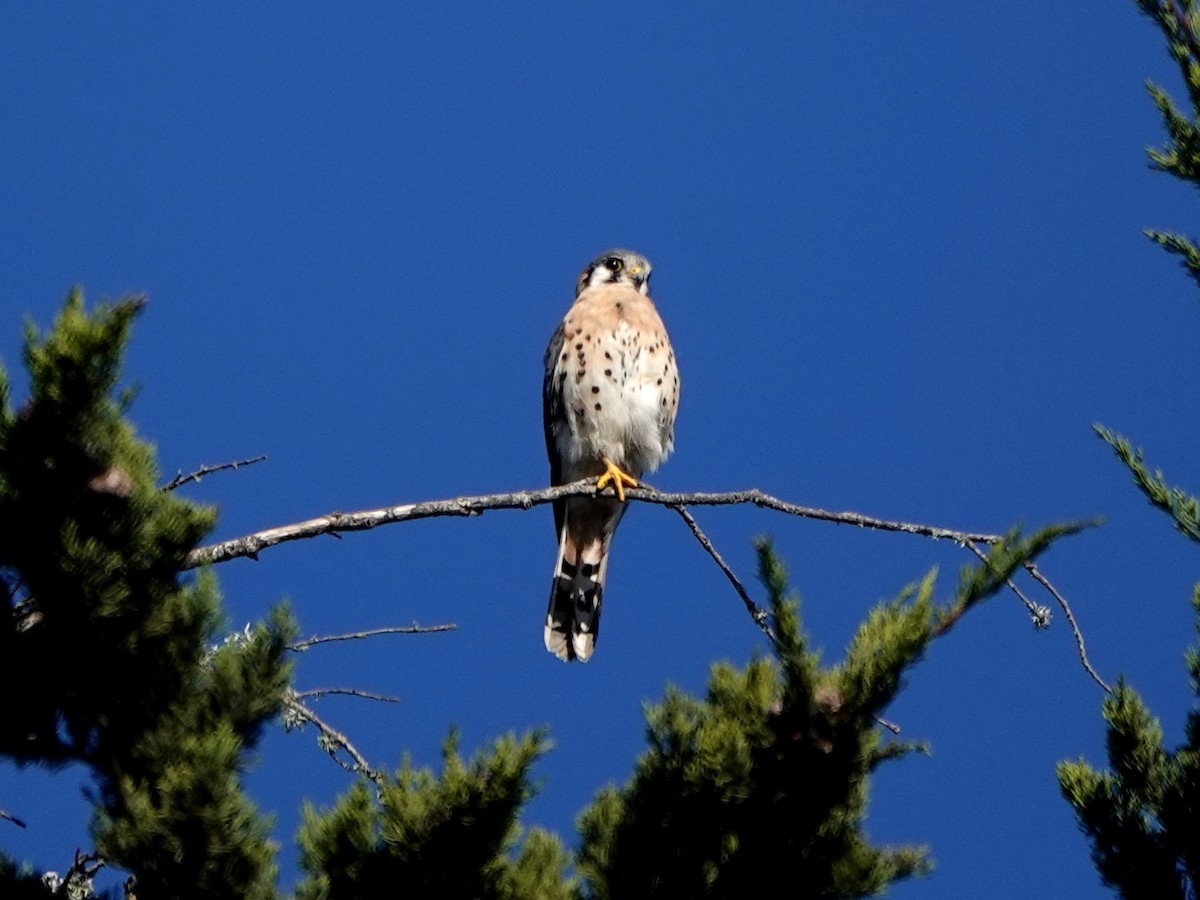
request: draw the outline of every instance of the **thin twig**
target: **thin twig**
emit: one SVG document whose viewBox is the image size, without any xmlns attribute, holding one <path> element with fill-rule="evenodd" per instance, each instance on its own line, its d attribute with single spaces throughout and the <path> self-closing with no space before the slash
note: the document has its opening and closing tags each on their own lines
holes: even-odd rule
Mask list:
<svg viewBox="0 0 1200 900">
<path fill-rule="evenodd" d="M 0 807 L 0 819 L 6 820 L 23 829 L 27 827 L 27 825 L 25 821 L 9 813 Z"/>
<path fill-rule="evenodd" d="M 400 626 L 384 627 L 355 632 L 311 637 L 297 641 L 289 645 L 289 649 L 298 652 L 303 651 L 314 645 L 332 642 L 363 639 L 383 634 L 418 634 L 444 632 L 455 630 L 458 625 L 451 623 L 429 626 L 421 626 L 415 623 L 410 626 Z"/>
<path fill-rule="evenodd" d="M 1035 603 L 1026 596 L 1011 577 L 1006 579 L 1006 583 L 1009 588 L 1022 602 L 1026 606 L 1035 627 L 1040 630 L 1048 628 L 1050 621 L 1050 612 L 1048 607 Z M 988 555 L 972 542 L 965 542 L 965 547 L 977 556 L 980 560 L 986 564 Z"/>
<path fill-rule="evenodd" d="M 343 532 L 369 530 L 383 525 L 426 518 L 454 516 L 476 516 L 493 509 L 528 509 L 567 497 L 594 494 L 596 479 L 585 479 L 573 483 L 536 490 L 425 501 L 347 513 L 336 512 L 303 521 L 275 527 L 193 550 L 185 560 L 184 569 L 243 557 L 256 558 L 261 551 L 281 543 Z M 749 503 L 799 517 L 884 531 L 899 532 L 959 542 L 997 543 L 1003 535 L 959 530 L 918 523 L 882 519 L 851 511 L 835 512 L 794 504 L 756 489 L 727 492 L 663 492 L 642 487 L 625 489 L 627 499 L 673 507 L 684 505 L 732 505 Z"/>
<path fill-rule="evenodd" d="M 683 519 L 699 543 L 721 569 L 742 600 L 747 611 L 755 623 L 771 641 L 775 643 L 775 636 L 768 622 L 768 613 L 755 603 L 742 583 L 723 558 L 684 505 L 674 503 L 670 508 L 674 509 Z"/>
<path fill-rule="evenodd" d="M 1114 693 L 1111 686 L 1099 675 L 1088 659 L 1083 636 L 1067 600 L 1040 571 L 1034 561 L 1025 562 L 1024 567 L 1038 583 L 1052 595 L 1062 610 L 1075 639 L 1081 664 L 1089 676 L 1104 690 L 1110 694 Z M 1011 578 L 1005 580 L 1010 589 L 1019 597 L 1029 610 L 1036 628 L 1047 628 L 1049 621 L 1049 610 L 1045 607 L 1033 603 L 1020 591 Z M 986 555 L 980 549 L 970 542 L 966 542 L 966 546 L 982 560 L 986 562 Z"/>
<path fill-rule="evenodd" d="M 1041 572 L 1035 563 L 1031 561 L 1024 564 L 1032 577 L 1036 580 L 1053 596 L 1060 606 L 1075 638 L 1081 663 L 1087 672 L 1097 684 L 1110 694 L 1114 693 L 1112 687 L 1102 679 L 1093 667 L 1088 658 L 1082 633 L 1078 626 L 1071 609 L 1065 598 Z"/>
<path fill-rule="evenodd" d="M 252 458 L 210 466 L 206 465 L 186 475 L 180 471 L 175 478 L 160 490 L 167 492 L 172 491 L 185 484 L 192 481 L 199 482 L 201 478 L 208 474 L 219 471 L 238 468 L 266 460 L 268 456 L 264 454 Z"/>
<path fill-rule="evenodd" d="M 346 736 L 322 720 L 313 710 L 298 699 L 293 691 L 284 701 L 286 707 L 299 719 L 312 723 L 321 733 L 321 745 L 337 763 L 350 772 L 363 774 L 379 786 L 383 785 L 383 777 L 379 771 L 374 769 Z M 337 755 L 339 750 L 344 751 L 353 761 L 353 765 L 349 765 Z"/>
<path fill-rule="evenodd" d="M 371 700 L 392 703 L 401 703 L 401 698 L 355 688 L 318 688 L 299 691 L 293 691 L 293 696 L 298 699 L 311 698 L 318 699 L 325 695 L 345 695 L 358 697 Z"/>
</svg>

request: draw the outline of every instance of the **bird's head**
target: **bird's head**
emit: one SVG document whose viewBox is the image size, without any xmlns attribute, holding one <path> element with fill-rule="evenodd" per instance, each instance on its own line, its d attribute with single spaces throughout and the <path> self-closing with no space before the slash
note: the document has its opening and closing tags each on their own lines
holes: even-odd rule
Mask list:
<svg viewBox="0 0 1200 900">
<path fill-rule="evenodd" d="M 597 284 L 608 283 L 628 284 L 644 295 L 649 295 L 649 284 L 652 268 L 648 259 L 640 254 L 626 249 L 612 249 L 601 254 L 588 264 L 579 277 L 576 290 L 576 298 L 587 288 Z"/>
</svg>

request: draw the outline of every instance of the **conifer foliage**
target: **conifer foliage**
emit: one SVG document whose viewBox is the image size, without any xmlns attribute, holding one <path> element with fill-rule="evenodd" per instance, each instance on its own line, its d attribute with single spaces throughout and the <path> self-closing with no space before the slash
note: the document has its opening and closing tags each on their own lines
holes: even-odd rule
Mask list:
<svg viewBox="0 0 1200 900">
<path fill-rule="evenodd" d="M 1152 165 L 1157 169 L 1194 184 L 1200 184 L 1200 30 L 1198 26 L 1198 12 L 1195 0 L 1137 0 L 1139 8 L 1154 21 L 1166 37 L 1169 52 L 1179 68 L 1189 94 L 1190 111 L 1182 110 L 1163 88 L 1153 82 L 1148 82 L 1147 87 L 1162 116 L 1168 136 L 1168 143 L 1163 148 L 1152 148 L 1148 152 Z M 1190 237 L 1178 233 L 1147 229 L 1146 235 L 1170 252 L 1178 254 L 1190 276 L 1200 284 L 1200 249 Z"/>
<path fill-rule="evenodd" d="M 1184 744 L 1168 750 L 1161 725 L 1133 688 L 1121 680 L 1101 710 L 1107 725 L 1108 770 L 1098 770 L 1083 760 L 1062 762 L 1058 768 L 1059 783 L 1091 845 L 1093 860 L 1104 882 L 1127 898 L 1196 898 L 1200 890 L 1200 642 L 1185 653 L 1195 700 L 1187 716 Z M 1139 6 L 1165 34 L 1170 54 L 1179 66 L 1189 94 L 1190 112 L 1182 111 L 1161 87 L 1151 83 L 1148 88 L 1163 117 L 1169 139 L 1165 148 L 1149 150 L 1153 166 L 1200 187 L 1200 13 L 1194 0 L 1138 0 Z M 1095 430 L 1129 469 L 1135 482 L 1152 504 L 1169 514 L 1181 534 L 1200 543 L 1200 501 L 1187 491 L 1169 485 L 1161 471 L 1151 471 L 1128 439 L 1099 424 Z M 1180 256 L 1189 274 L 1200 283 L 1200 251 L 1190 238 L 1148 229 L 1148 237 Z M 1192 600 L 1200 631 L 1200 588 L 1197 584 Z"/>
<path fill-rule="evenodd" d="M 276 607 L 261 624 L 226 638 L 214 576 L 185 572 L 185 558 L 213 525 L 213 513 L 162 489 L 151 446 L 139 439 L 124 415 L 132 394 L 116 392 L 122 352 L 141 304 L 131 299 L 88 311 L 76 292 L 45 336 L 29 329 L 25 356 L 31 397 L 15 410 L 0 371 L 0 581 L 7 607 L 0 628 L 0 679 L 15 686 L 0 722 L 0 753 L 25 765 L 85 764 L 93 775 L 95 857 L 133 875 L 125 893 L 138 898 L 266 898 L 278 895 L 275 853 L 267 823 L 241 788 L 241 772 L 265 725 L 279 714 L 291 688 L 286 652 L 296 630 L 286 610 Z M 625 787 L 604 789 L 580 818 L 580 848 L 572 857 L 554 835 L 519 826 L 520 809 L 533 793 L 532 766 L 550 744 L 542 732 L 500 738 L 490 749 L 464 760 L 452 731 L 439 775 L 405 762 L 393 776 L 367 772 L 328 810 L 307 807 L 300 836 L 304 899 L 385 896 L 498 898 L 739 897 L 777 893 L 781 884 L 809 897 L 858 897 L 929 869 L 924 848 L 873 846 L 863 828 L 871 772 L 919 745 L 884 740 L 879 718 L 928 644 L 1073 526 L 1000 541 L 979 567 L 965 569 L 949 603 L 935 603 L 933 574 L 868 614 L 839 664 L 823 667 L 804 633 L 782 564 L 767 541 L 758 544 L 760 575 L 770 601 L 771 653 L 744 666 L 715 665 L 706 697 L 695 699 L 673 688 L 647 712 L 649 746 Z M 91 897 L 87 865 L 50 885 L 0 855 L 0 897 Z"/>
<path fill-rule="evenodd" d="M 1050 528 L 1024 540 L 1015 535 L 992 551 L 984 565 L 964 570 L 953 599 L 946 606 L 935 603 L 933 574 L 872 611 L 860 626 L 840 664 L 824 668 L 802 629 L 796 600 L 789 596 L 785 569 L 768 541 L 758 542 L 760 577 L 769 594 L 774 657 L 754 659 L 742 670 L 721 663 L 713 667 L 706 698 L 696 700 L 675 689 L 647 712 L 649 746 L 624 789 L 605 789 L 580 819 L 582 842 L 578 863 L 592 895 L 597 898 L 802 896 L 840 899 L 876 894 L 895 881 L 929 871 L 929 860 L 923 847 L 883 847 L 872 845 L 863 829 L 870 775 L 877 766 L 923 748 L 911 742 L 883 742 L 879 716 L 900 690 L 903 677 L 933 639 L 948 630 L 968 610 L 1004 586 L 1010 575 L 1069 529 Z"/>
<path fill-rule="evenodd" d="M 440 778 L 427 769 L 416 769 L 407 759 L 394 777 L 381 777 L 374 786 L 365 780 L 354 786 L 331 810 L 321 813 L 308 806 L 300 835 L 303 865 L 311 874 L 299 892 L 300 898 L 336 898 L 366 896 L 459 897 L 505 900 L 574 897 L 574 882 L 563 875 L 569 858 L 556 838 L 538 829 L 526 835 L 518 855 L 512 856 L 520 830 L 516 820 L 522 804 L 532 795 L 530 767 L 549 746 L 541 733 L 499 739 L 489 753 L 480 753 L 467 764 L 457 752 L 457 736 L 452 733 L 443 747 L 443 771 Z"/>
<path fill-rule="evenodd" d="M 281 608 L 241 639 L 216 646 L 221 622 L 216 584 L 210 575 L 183 579 L 183 558 L 211 528 L 214 514 L 160 489 L 151 447 L 137 437 L 122 413 L 131 396 L 115 396 L 121 355 L 141 302 L 129 299 L 86 313 L 81 295 L 74 292 L 48 334 L 27 333 L 25 360 L 30 380 L 30 399 L 17 411 L 10 407 L 7 377 L 0 370 L 0 584 L 7 602 L 0 633 L 0 681 L 11 686 L 0 723 L 0 752 L 22 764 L 56 766 L 75 761 L 90 767 L 94 780 L 96 850 L 107 860 L 135 875 L 137 897 L 272 897 L 276 871 L 267 823 L 240 788 L 238 775 L 264 724 L 278 712 L 290 672 L 283 657 L 294 626 Z M 0 867 L 0 890 L 21 880 Z"/>
</svg>

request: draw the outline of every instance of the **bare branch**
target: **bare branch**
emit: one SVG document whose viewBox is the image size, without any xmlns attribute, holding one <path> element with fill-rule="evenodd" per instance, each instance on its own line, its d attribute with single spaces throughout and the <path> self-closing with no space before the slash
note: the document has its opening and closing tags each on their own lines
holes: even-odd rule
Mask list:
<svg viewBox="0 0 1200 900">
<path fill-rule="evenodd" d="M 162 491 L 167 492 L 172 491 L 185 484 L 192 481 L 199 482 L 201 478 L 208 474 L 219 471 L 238 468 L 266 460 L 268 456 L 264 454 L 252 458 L 210 466 L 206 465 L 184 476 L 181 470 L 172 481 L 162 487 Z"/>
<path fill-rule="evenodd" d="M 418 634 L 443 632 L 456 630 L 458 625 L 451 623 L 429 626 L 421 626 L 414 622 L 412 626 L 400 626 L 384 627 L 349 633 L 320 636 L 313 636 L 290 644 L 288 648 L 294 651 L 301 652 L 314 645 L 332 642 L 362 639 L 383 634 Z"/>
<path fill-rule="evenodd" d="M 401 703 L 400 697 L 380 694 L 355 688 L 318 688 L 299 691 L 293 691 L 293 696 L 298 699 L 311 698 L 317 699 L 326 695 L 348 695 L 376 701 L 392 703 Z"/>
<path fill-rule="evenodd" d="M 383 785 L 383 776 L 378 770 L 374 769 L 346 736 L 325 722 L 309 707 L 300 701 L 296 692 L 289 692 L 284 701 L 285 706 L 297 722 L 311 722 L 320 732 L 319 744 L 340 766 L 353 773 L 361 773 L 379 786 Z M 339 752 L 343 752 L 351 758 L 352 764 L 347 763 L 338 756 Z"/>
<path fill-rule="evenodd" d="M 9 813 L 0 807 L 0 819 L 6 820 L 23 829 L 27 827 L 27 825 L 25 821 Z"/>
<path fill-rule="evenodd" d="M 1066 599 L 1040 571 L 1034 561 L 1024 563 L 1024 567 L 1038 583 L 1053 596 L 1062 610 L 1075 639 L 1081 664 L 1089 676 L 1104 690 L 1110 694 L 1114 693 L 1111 686 L 1104 681 L 1089 661 L 1086 651 L 1083 636 Z M 1050 615 L 1046 607 L 1033 603 L 1016 585 L 1010 577 L 1006 582 L 1008 586 L 1022 601 L 1029 611 L 1036 627 L 1040 629 L 1048 628 Z M 971 542 L 966 542 L 965 546 L 986 563 L 986 554 Z"/>
<path fill-rule="evenodd" d="M 700 544 L 722 570 L 742 600 L 748 612 L 755 623 L 771 641 L 775 642 L 775 636 L 768 622 L 768 613 L 755 603 L 742 583 L 736 576 L 691 514 L 681 503 L 671 506 L 683 519 Z"/>
<path fill-rule="evenodd" d="M 1035 603 L 1027 597 L 1011 578 L 1006 579 L 1006 584 L 1009 588 L 1022 602 L 1026 606 L 1035 627 L 1040 630 L 1049 628 L 1050 620 L 1050 611 L 1048 607 Z M 987 563 L 987 555 L 972 542 L 966 542 L 965 546 L 983 562 Z"/>
<path fill-rule="evenodd" d="M 585 479 L 574 483 L 536 490 L 425 501 L 347 513 L 335 512 L 300 522 L 279 526 L 196 549 L 185 560 L 184 569 L 241 557 L 256 558 L 261 551 L 281 543 L 344 532 L 369 530 L 383 525 L 426 518 L 454 516 L 475 516 L 494 509 L 528 509 L 566 497 L 586 495 L 595 493 L 595 479 Z M 687 505 L 732 505 L 749 503 L 799 517 L 878 530 L 907 533 L 958 542 L 996 543 L 1003 537 L 998 534 L 970 532 L 918 523 L 881 519 L 854 512 L 835 512 L 791 503 L 756 489 L 716 493 L 712 492 L 670 493 L 643 486 L 624 491 L 628 499 L 672 507 Z"/>
<path fill-rule="evenodd" d="M 1040 571 L 1034 562 L 1026 562 L 1025 567 L 1036 580 L 1052 595 L 1059 604 L 1074 635 L 1081 663 L 1093 680 L 1109 694 L 1113 693 L 1111 686 L 1102 679 L 1093 667 L 1088 658 L 1082 633 L 1078 626 L 1071 609 L 1065 598 Z"/>
<path fill-rule="evenodd" d="M 393 523 L 447 516 L 470 517 L 495 509 L 528 509 L 568 497 L 594 494 L 595 478 L 541 489 L 416 502 L 349 513 L 336 512 L 299 522 L 283 525 L 195 549 L 185 558 L 184 569 L 245 557 L 256 559 L 261 551 L 277 544 L 325 535 L 340 536 L 341 532 L 362 531 Z M 883 519 L 850 511 L 835 512 L 791 503 L 757 489 L 723 492 L 663 492 L 645 484 L 625 490 L 627 499 L 671 507 L 684 519 L 693 534 L 725 574 L 756 624 L 771 637 L 766 613 L 755 602 L 709 540 L 686 507 L 751 504 L 793 516 L 863 528 L 951 540 L 980 556 L 979 544 L 994 544 L 1003 540 L 1003 534 L 972 532 L 921 523 Z M 1087 661 L 1082 636 L 1065 600 L 1031 563 L 1026 568 L 1052 594 L 1063 609 L 1075 636 L 1085 670 L 1103 689 L 1111 690 Z M 309 639 L 292 644 L 292 650 L 302 650 L 316 643 L 366 637 L 376 633 L 440 631 L 454 629 L 454 625 L 387 629 Z M 1026 606 L 1038 627 L 1044 627 L 1049 618 L 1046 608 L 1034 603 L 1009 580 L 1008 584 Z M 946 621 L 938 630 L 945 630 L 952 622 Z"/>
</svg>

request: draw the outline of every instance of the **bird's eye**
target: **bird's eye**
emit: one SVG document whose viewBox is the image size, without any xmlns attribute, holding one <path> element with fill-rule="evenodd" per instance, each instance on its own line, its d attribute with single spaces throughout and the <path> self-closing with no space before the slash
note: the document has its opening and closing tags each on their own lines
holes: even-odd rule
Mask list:
<svg viewBox="0 0 1200 900">
<path fill-rule="evenodd" d="M 615 273 L 621 270 L 622 266 L 622 262 L 619 258 L 611 257 L 605 260 L 604 264 L 606 268 Z"/>
</svg>

